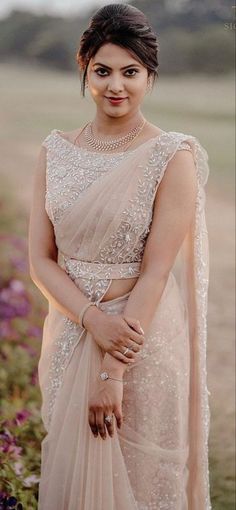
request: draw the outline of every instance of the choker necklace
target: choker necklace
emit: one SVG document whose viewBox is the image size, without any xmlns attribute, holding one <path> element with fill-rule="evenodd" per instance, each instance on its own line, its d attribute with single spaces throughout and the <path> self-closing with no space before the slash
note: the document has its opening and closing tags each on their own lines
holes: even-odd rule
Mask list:
<svg viewBox="0 0 236 510">
<path fill-rule="evenodd" d="M 92 124 L 91 122 L 85 127 L 84 132 L 85 139 L 88 144 L 95 149 L 99 151 L 106 151 L 113 150 L 133 141 L 141 132 L 147 120 L 144 120 L 124 136 L 109 141 L 98 139 L 93 136 L 92 129 Z"/>
</svg>

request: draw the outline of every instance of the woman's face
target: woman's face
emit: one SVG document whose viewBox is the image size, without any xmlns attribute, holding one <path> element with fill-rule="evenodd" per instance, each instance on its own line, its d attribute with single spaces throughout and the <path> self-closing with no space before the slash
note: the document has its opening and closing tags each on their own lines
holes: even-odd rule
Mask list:
<svg viewBox="0 0 236 510">
<path fill-rule="evenodd" d="M 111 117 L 121 117 L 136 111 L 139 107 L 147 91 L 148 73 L 147 69 L 141 64 L 125 49 L 111 43 L 105 43 L 97 52 L 94 57 L 90 59 L 87 74 L 87 82 L 90 93 L 97 106 L 98 111 L 103 113 Z"/>
</svg>

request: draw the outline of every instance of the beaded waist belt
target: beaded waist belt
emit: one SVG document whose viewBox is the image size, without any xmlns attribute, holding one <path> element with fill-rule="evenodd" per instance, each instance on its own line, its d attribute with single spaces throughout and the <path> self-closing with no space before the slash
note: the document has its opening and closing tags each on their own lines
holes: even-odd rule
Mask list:
<svg viewBox="0 0 236 510">
<path fill-rule="evenodd" d="M 82 261 L 77 259 L 71 258 L 59 251 L 58 256 L 58 263 L 61 267 L 65 269 L 72 279 L 80 278 L 95 279 L 117 279 L 138 277 L 140 274 L 141 262 L 113 263 L 105 263 Z"/>
</svg>

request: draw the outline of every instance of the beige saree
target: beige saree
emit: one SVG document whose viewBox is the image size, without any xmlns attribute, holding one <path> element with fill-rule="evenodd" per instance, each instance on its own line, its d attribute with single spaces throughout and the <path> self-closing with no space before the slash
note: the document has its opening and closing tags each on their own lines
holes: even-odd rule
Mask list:
<svg viewBox="0 0 236 510">
<path fill-rule="evenodd" d="M 189 150 L 193 152 L 198 180 L 198 189 L 195 217 L 182 245 L 153 318 L 145 335 L 145 343 L 138 361 L 127 369 L 124 378 L 123 412 L 125 420 L 120 430 L 116 430 L 113 439 L 94 438 L 88 423 L 88 400 L 102 363 L 102 352 L 88 332 L 55 309 L 50 302 L 44 325 L 42 348 L 38 367 L 40 388 L 42 395 L 42 418 L 47 434 L 42 443 L 42 459 L 38 510 L 210 510 L 208 458 L 209 411 L 206 368 L 207 302 L 209 268 L 208 249 L 208 236 L 205 221 L 205 187 L 209 171 L 207 153 L 195 137 L 178 132 L 164 132 L 132 151 L 114 154 L 92 153 L 65 140 L 58 130 L 53 130 L 42 143 L 47 149 L 47 170 L 46 211 L 53 225 L 58 249 L 58 263 L 87 297 L 98 305 L 106 314 L 121 314 L 125 309 L 130 293 L 108 301 L 101 301 L 113 279 L 127 278 L 139 276 L 142 257 L 151 223 L 154 200 L 167 165 L 177 150 Z"/>
</svg>

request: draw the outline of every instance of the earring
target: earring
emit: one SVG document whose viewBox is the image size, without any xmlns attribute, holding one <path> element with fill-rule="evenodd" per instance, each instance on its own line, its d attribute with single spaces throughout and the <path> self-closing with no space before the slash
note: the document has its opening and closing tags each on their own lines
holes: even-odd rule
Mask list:
<svg viewBox="0 0 236 510">
<path fill-rule="evenodd" d="M 147 82 L 146 95 L 151 89 L 151 82 L 150 78 L 148 78 Z"/>
<path fill-rule="evenodd" d="M 148 85 L 147 86 L 148 90 L 151 90 L 152 86 L 152 82 L 151 78 L 148 78 Z"/>
</svg>

